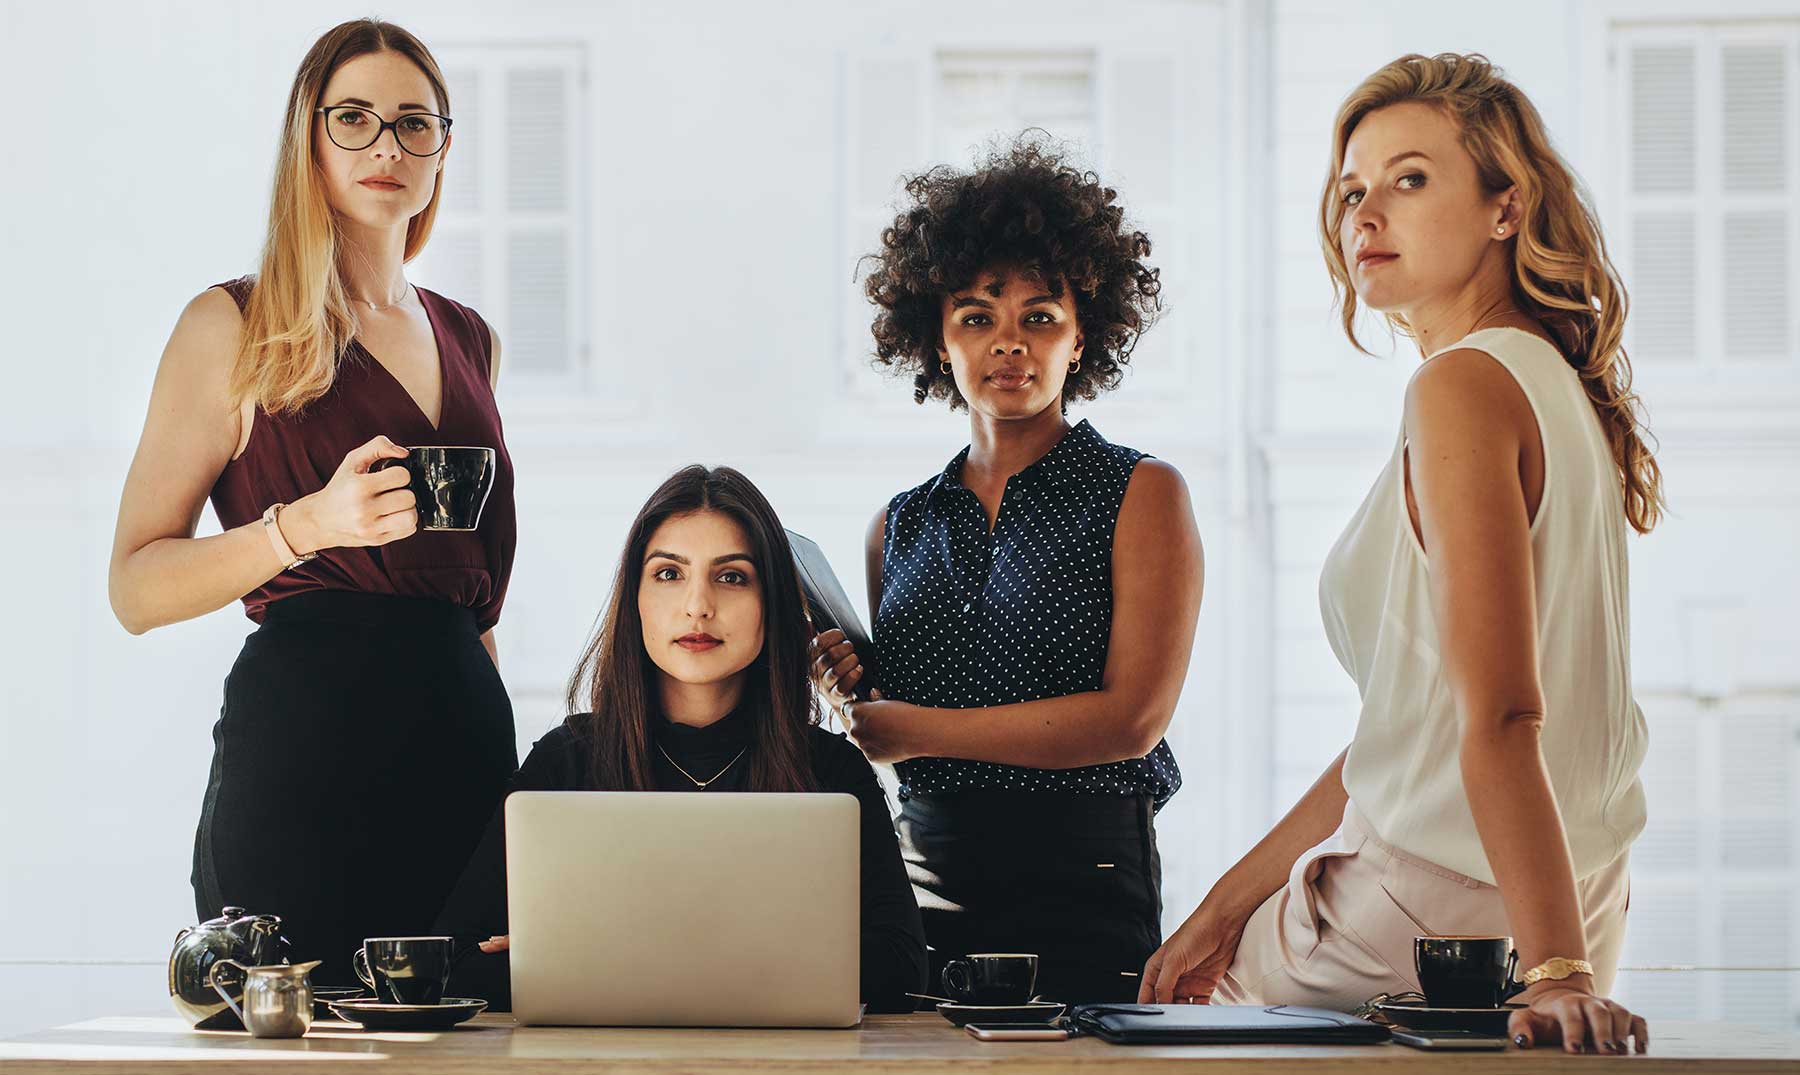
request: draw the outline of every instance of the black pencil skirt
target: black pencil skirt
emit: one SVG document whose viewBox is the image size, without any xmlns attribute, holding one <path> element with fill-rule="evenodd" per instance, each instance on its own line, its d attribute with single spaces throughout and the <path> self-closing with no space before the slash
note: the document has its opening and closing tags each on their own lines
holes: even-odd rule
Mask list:
<svg viewBox="0 0 1800 1075">
<path fill-rule="evenodd" d="M 1156 847 L 1151 797 L 976 791 L 904 797 L 899 821 L 903 855 L 923 917 L 930 963 L 928 992 L 940 993 L 943 963 L 971 952 L 1037 953 L 1040 957 L 1036 993 L 1064 1004 L 1135 1001 L 1144 964 L 1161 942 L 1160 856 Z"/>
<path fill-rule="evenodd" d="M 281 916 L 294 961 L 323 960 L 311 977 L 316 984 L 356 984 L 350 957 L 365 937 L 430 934 L 433 921 L 500 801 L 517 762 L 511 705 L 470 610 L 448 602 L 355 592 L 319 591 L 288 597 L 269 606 L 263 624 L 248 637 L 227 679 L 195 845 L 192 881 L 202 921 L 228 905 Z"/>
</svg>

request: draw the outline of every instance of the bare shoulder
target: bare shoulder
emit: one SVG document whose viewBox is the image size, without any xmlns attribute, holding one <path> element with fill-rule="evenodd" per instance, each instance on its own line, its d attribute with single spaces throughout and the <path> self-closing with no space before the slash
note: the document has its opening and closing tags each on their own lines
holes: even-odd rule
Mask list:
<svg viewBox="0 0 1800 1075">
<path fill-rule="evenodd" d="M 1189 491 L 1184 478 L 1176 467 L 1160 459 L 1145 457 L 1137 462 L 1130 477 L 1115 526 L 1115 556 L 1131 556 L 1152 549 L 1160 555 L 1170 555 L 1202 561 L 1204 554 Z"/>
<path fill-rule="evenodd" d="M 1128 515 L 1151 514 L 1160 515 L 1179 510 L 1191 513 L 1191 499 L 1185 480 L 1177 468 L 1164 460 L 1146 456 L 1137 462 L 1129 479 L 1121 510 L 1121 519 Z"/>
<path fill-rule="evenodd" d="M 877 551 L 883 548 L 885 543 L 885 533 L 888 510 L 885 505 L 874 514 L 865 532 L 865 544 L 866 548 Z"/>
<path fill-rule="evenodd" d="M 205 290 L 189 301 L 178 318 L 165 353 L 165 361 L 178 363 L 196 370 L 209 369 L 222 375 L 226 374 L 236 357 L 243 331 L 243 317 L 234 299 L 221 288 L 213 287 Z"/>
<path fill-rule="evenodd" d="M 1530 404 L 1518 383 L 1501 362 L 1483 350 L 1462 348 L 1436 355 L 1425 362 L 1409 381 L 1405 399 L 1405 424 L 1411 435 L 1434 431 L 1442 434 L 1482 436 L 1509 429 L 1522 437 L 1535 428 Z"/>
</svg>

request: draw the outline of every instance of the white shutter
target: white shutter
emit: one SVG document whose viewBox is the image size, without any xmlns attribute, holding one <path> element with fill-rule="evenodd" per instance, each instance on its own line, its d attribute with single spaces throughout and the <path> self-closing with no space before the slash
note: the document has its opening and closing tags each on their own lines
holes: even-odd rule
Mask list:
<svg viewBox="0 0 1800 1075">
<path fill-rule="evenodd" d="M 1630 49 L 1630 94 L 1632 153 L 1632 189 L 1638 193 L 1691 193 L 1696 186 L 1696 51 L 1694 45 L 1645 45 Z"/>
<path fill-rule="evenodd" d="M 1724 282 L 1724 357 L 1729 360 L 1779 360 L 1790 354 L 1794 275 L 1790 235 L 1794 207 L 1783 198 L 1790 184 L 1792 115 L 1789 108 L 1789 51 L 1781 44 L 1726 44 L 1720 49 L 1721 186 L 1727 201 L 1721 228 L 1721 253 Z"/>
<path fill-rule="evenodd" d="M 1787 111 L 1787 53 L 1782 45 L 1725 45 L 1721 50 L 1721 72 L 1723 120 L 1722 186 L 1726 192 L 1783 193 L 1787 185 L 1787 161 L 1790 121 Z"/>
<path fill-rule="evenodd" d="M 1641 208 L 1631 215 L 1630 293 L 1632 300 L 1629 324 L 1633 354 L 1651 360 L 1692 360 L 1699 348 L 1696 273 L 1699 255 L 1697 215 L 1692 199 L 1697 183 L 1697 49 L 1691 44 L 1642 43 L 1628 49 L 1628 101 L 1630 118 L 1630 189 L 1637 195 L 1655 197 L 1654 208 Z"/>
<path fill-rule="evenodd" d="M 1649 359 L 1694 359 L 1698 349 L 1696 279 L 1699 251 L 1695 213 L 1691 210 L 1637 212 L 1631 216 L 1632 249 L 1628 327 L 1633 339 L 1632 355 Z"/>
<path fill-rule="evenodd" d="M 1789 331 L 1792 297 L 1791 254 L 1788 235 L 1788 212 L 1774 210 L 1730 211 L 1723 214 L 1721 236 L 1724 282 L 1725 356 L 1730 359 L 1772 360 L 1782 358 L 1790 348 Z"/>
<path fill-rule="evenodd" d="M 568 169 L 570 154 L 571 73 L 561 66 L 514 66 L 506 75 L 507 207 L 513 211 L 566 211 L 568 207 Z"/>
<path fill-rule="evenodd" d="M 1690 711 L 1657 712 L 1651 726 L 1650 744 L 1640 776 L 1647 795 L 1648 825 L 1632 848 L 1631 865 L 1634 875 L 1691 878 L 1701 869 L 1700 826 L 1701 801 L 1699 724 Z"/>
<path fill-rule="evenodd" d="M 1793 865 L 1794 822 L 1790 815 L 1795 777 L 1795 736 L 1787 717 L 1774 714 L 1749 714 L 1721 721 L 1720 786 L 1722 790 L 1720 812 L 1721 865 L 1728 870 L 1754 872 L 1785 871 Z"/>
<path fill-rule="evenodd" d="M 1726 891 L 1720 903 L 1721 942 L 1720 951 L 1723 965 L 1734 967 L 1777 967 L 1793 965 L 1795 897 L 1792 891 L 1782 886 Z M 1721 986 L 1722 1015 L 1734 1022 L 1793 1027 L 1794 1013 L 1793 973 L 1766 971 L 1724 974 Z"/>
<path fill-rule="evenodd" d="M 514 231 L 507 238 L 507 305 L 509 333 L 504 345 L 507 367 L 524 372 L 557 373 L 566 369 L 572 360 L 568 327 L 570 316 L 570 263 L 567 234 L 558 229 Z"/>
<path fill-rule="evenodd" d="M 472 66 L 445 67 L 443 71 L 451 103 L 452 143 L 444 167 L 443 188 L 440 200 L 440 215 L 459 215 L 480 213 L 482 200 L 482 145 L 485 140 L 480 94 L 483 84 L 480 72 Z"/>
</svg>

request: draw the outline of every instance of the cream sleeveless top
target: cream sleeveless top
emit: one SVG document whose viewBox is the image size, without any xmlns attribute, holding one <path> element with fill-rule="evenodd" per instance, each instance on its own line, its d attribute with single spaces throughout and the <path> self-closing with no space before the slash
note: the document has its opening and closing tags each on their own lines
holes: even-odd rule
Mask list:
<svg viewBox="0 0 1800 1075">
<path fill-rule="evenodd" d="M 1544 457 L 1544 489 L 1531 529 L 1541 687 L 1546 704 L 1542 748 L 1579 879 L 1595 873 L 1622 853 L 1643 828 L 1647 813 L 1638 774 L 1647 744 L 1647 728 L 1630 683 L 1626 521 L 1618 473 L 1600 423 L 1575 371 L 1549 343 L 1527 331 L 1501 328 L 1477 331 L 1431 355 L 1472 348 L 1492 356 L 1517 380 L 1535 415 Z M 1495 882 L 1462 786 L 1459 756 L 1461 727 L 1440 657 L 1424 551 L 1413 531 L 1404 499 L 1404 427 L 1390 460 L 1325 561 L 1319 590 L 1325 627 L 1338 660 L 1359 686 L 1362 710 L 1342 775 L 1349 797 L 1386 842 L 1421 858 L 1483 882 Z"/>
</svg>

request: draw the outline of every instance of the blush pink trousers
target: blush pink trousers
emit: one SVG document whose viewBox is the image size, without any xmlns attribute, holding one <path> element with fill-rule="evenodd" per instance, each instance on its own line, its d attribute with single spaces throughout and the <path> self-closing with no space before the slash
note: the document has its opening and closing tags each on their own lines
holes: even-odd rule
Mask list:
<svg viewBox="0 0 1800 1075">
<path fill-rule="evenodd" d="M 1349 1012 L 1376 994 L 1418 990 L 1413 960 L 1414 937 L 1422 935 L 1513 935 L 1498 888 L 1420 859 L 1383 842 L 1351 803 L 1337 832 L 1299 858 L 1285 887 L 1267 899 L 1251 917 L 1233 961 L 1211 997 L 1214 1004 L 1294 1004 Z M 1627 852 L 1578 884 L 1589 960 L 1594 966 L 1597 993 L 1610 996 L 1624 937 L 1629 880 Z"/>
</svg>

